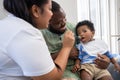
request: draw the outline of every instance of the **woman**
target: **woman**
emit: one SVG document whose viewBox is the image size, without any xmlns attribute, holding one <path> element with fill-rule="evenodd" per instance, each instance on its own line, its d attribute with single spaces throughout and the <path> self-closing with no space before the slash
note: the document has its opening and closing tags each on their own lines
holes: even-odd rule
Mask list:
<svg viewBox="0 0 120 80">
<path fill-rule="evenodd" d="M 31 80 L 29 79 L 38 80 L 60 80 L 66 66 L 68 57 L 71 49 L 73 47 L 74 41 L 74 35 L 71 31 L 67 31 L 64 36 L 63 44 L 62 48 L 57 57 L 54 61 L 52 59 L 49 52 L 45 42 L 41 33 L 39 30 L 39 29 L 43 29 L 48 27 L 49 21 L 52 15 L 51 8 L 51 0 L 4 0 L 4 7 L 10 14 L 9 16 L 4 19 L 0 21 L 0 67 L 0 80 Z"/>
</svg>

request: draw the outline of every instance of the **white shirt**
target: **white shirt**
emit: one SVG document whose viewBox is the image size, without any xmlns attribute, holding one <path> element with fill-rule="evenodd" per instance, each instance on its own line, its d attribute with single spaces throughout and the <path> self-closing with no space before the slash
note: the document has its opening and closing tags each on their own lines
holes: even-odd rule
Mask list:
<svg viewBox="0 0 120 80">
<path fill-rule="evenodd" d="M 93 40 L 85 44 L 83 44 L 83 46 L 85 50 L 89 55 L 93 56 L 97 56 L 98 52 L 99 54 L 103 54 L 107 52 L 108 51 L 108 47 L 106 43 L 102 40 L 98 39 L 94 39 L 96 40 Z"/>
<path fill-rule="evenodd" d="M 12 15 L 9 15 L 8 17 L 0 21 L 0 74 L 8 76 L 39 76 L 47 73 L 51 71 L 55 66 L 48 50 L 48 47 L 47 47 L 42 35 L 40 31 L 32 26 L 32 25 L 23 20 Z"/>
<path fill-rule="evenodd" d="M 82 43 L 81 41 L 81 43 L 77 45 L 77 47 L 79 50 L 79 57 L 81 61 L 81 64 L 90 63 L 94 63 L 94 61 L 96 58 L 99 52 L 99 54 L 104 54 L 109 57 L 112 57 L 111 53 L 109 53 L 108 47 L 106 43 L 102 40 L 98 39 L 94 39 L 96 40 L 89 41 L 88 43 Z"/>
</svg>

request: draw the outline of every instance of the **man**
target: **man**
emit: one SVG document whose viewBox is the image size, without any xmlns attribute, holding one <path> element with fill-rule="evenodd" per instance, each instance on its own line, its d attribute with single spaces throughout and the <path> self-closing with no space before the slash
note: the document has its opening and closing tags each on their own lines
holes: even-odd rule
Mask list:
<svg viewBox="0 0 120 80">
<path fill-rule="evenodd" d="M 49 28 L 45 30 L 42 31 L 44 37 L 48 46 L 48 47 L 53 59 L 55 59 L 58 54 L 58 53 L 61 49 L 62 45 L 62 42 L 63 36 L 66 30 L 70 30 L 74 32 L 74 26 L 71 24 L 67 22 L 66 21 L 66 15 L 64 11 L 59 4 L 53 1 L 52 2 L 52 9 L 53 15 L 51 19 L 49 24 Z M 77 53 L 72 51 L 69 57 L 68 63 L 66 69 L 64 73 L 63 78 L 71 78 L 75 80 L 80 80 L 77 74 L 76 72 L 76 74 L 71 72 L 71 70 L 74 64 L 74 60 L 77 56 L 79 54 L 75 54 Z"/>
</svg>

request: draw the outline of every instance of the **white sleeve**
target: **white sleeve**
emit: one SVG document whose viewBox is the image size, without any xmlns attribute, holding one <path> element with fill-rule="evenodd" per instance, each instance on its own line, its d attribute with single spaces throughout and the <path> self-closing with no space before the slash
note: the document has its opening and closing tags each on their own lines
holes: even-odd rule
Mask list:
<svg viewBox="0 0 120 80">
<path fill-rule="evenodd" d="M 18 33 L 11 41 L 8 46 L 7 49 L 7 54 L 20 66 L 22 70 L 24 75 L 27 76 L 39 76 L 47 73 L 51 71 L 55 66 L 48 50 L 48 48 L 42 36 L 42 34 L 36 35 L 38 34 L 33 34 L 26 32 L 23 31 L 23 32 Z"/>
</svg>

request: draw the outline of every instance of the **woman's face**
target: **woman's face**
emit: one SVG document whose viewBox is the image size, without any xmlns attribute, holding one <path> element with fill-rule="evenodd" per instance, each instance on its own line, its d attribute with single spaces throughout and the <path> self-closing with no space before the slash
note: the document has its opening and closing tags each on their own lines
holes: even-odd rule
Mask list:
<svg viewBox="0 0 120 80">
<path fill-rule="evenodd" d="M 49 21 L 51 18 L 51 17 L 53 14 L 51 10 L 52 6 L 51 5 L 51 0 L 48 0 L 48 3 L 43 6 L 43 12 L 41 8 L 39 8 L 40 12 L 39 10 L 39 16 L 33 20 L 35 20 L 35 23 L 38 29 L 41 29 L 48 28 Z"/>
</svg>

